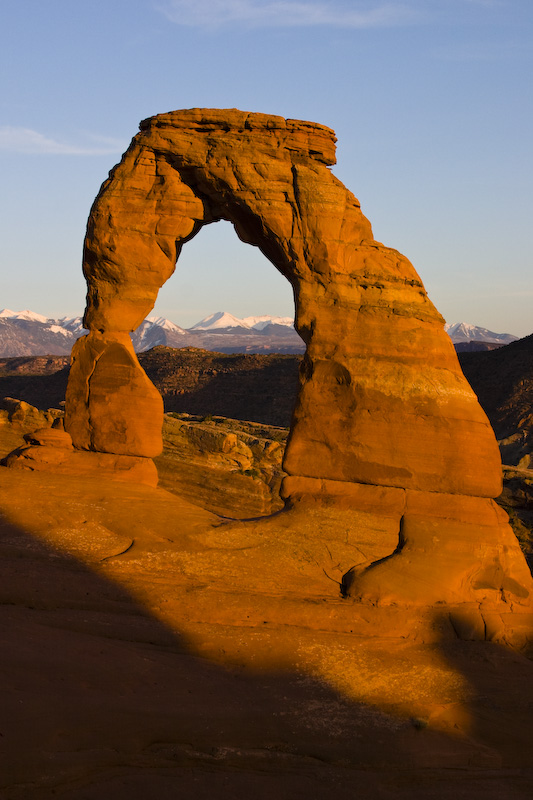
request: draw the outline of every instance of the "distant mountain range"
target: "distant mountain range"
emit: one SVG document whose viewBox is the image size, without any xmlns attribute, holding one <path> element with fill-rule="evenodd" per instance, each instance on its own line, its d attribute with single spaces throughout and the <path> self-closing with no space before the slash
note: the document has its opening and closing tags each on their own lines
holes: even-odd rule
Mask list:
<svg viewBox="0 0 533 800">
<path fill-rule="evenodd" d="M 445 329 L 455 346 L 457 352 L 488 350 L 492 350 L 517 340 L 519 337 L 506 333 L 501 334 L 464 322 L 456 323 L 446 324 Z"/>
<path fill-rule="evenodd" d="M 217 312 L 201 320 L 189 329 L 184 329 L 164 317 L 148 317 L 131 335 L 135 352 L 143 352 L 159 345 L 178 348 L 193 347 L 225 353 L 247 352 L 257 354 L 302 354 L 305 350 L 304 343 L 294 329 L 292 318 L 267 315 L 239 319 L 226 312 Z M 0 312 L 0 357 L 9 357 L 48 354 L 58 355 L 69 354 L 76 339 L 88 332 L 83 328 L 81 316 L 52 319 L 28 310 L 17 312 L 5 309 Z"/>
<path fill-rule="evenodd" d="M 302 354 L 305 350 L 304 343 L 294 329 L 294 320 L 290 317 L 266 315 L 238 318 L 225 311 L 219 311 L 204 318 L 188 329 L 182 328 L 164 317 L 149 317 L 131 334 L 134 348 L 139 353 L 160 345 L 177 348 L 192 347 L 223 353 L 244 352 L 258 354 L 278 353 L 283 354 Z M 0 311 L 0 357 L 26 356 L 47 354 L 60 355 L 69 354 L 75 340 L 85 333 L 81 316 L 52 319 L 28 310 L 17 312 L 6 309 Z M 490 350 L 514 341 L 519 337 L 509 334 L 500 334 L 463 322 L 445 325 L 446 329 L 458 351 L 473 350 Z"/>
<path fill-rule="evenodd" d="M 272 325 L 280 326 L 290 328 L 294 328 L 294 319 L 291 317 L 267 316 L 252 316 L 240 319 L 226 312 L 220 311 L 206 317 L 191 327 L 189 330 L 205 331 L 224 330 L 232 328 L 239 328 L 257 331 L 261 331 Z"/>
</svg>

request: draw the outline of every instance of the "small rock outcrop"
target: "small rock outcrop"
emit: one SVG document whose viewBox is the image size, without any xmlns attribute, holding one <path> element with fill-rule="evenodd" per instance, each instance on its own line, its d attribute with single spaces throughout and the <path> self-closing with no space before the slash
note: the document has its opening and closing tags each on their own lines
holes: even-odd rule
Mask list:
<svg viewBox="0 0 533 800">
<path fill-rule="evenodd" d="M 158 115 L 141 123 L 140 132 L 102 187 L 90 213 L 84 252 L 84 272 L 89 286 L 84 324 L 91 332 L 74 346 L 66 404 L 66 426 L 76 449 L 150 459 L 161 450 L 162 401 L 138 363 L 127 337 L 151 311 L 159 289 L 174 271 L 182 246 L 208 224 L 223 219 L 231 221 L 240 239 L 258 247 L 293 286 L 296 305 L 296 328 L 307 347 L 300 374 L 300 388 L 283 465 L 288 475 L 282 489 L 289 506 L 303 508 L 309 502 L 343 500 L 393 519 L 398 531 L 398 548 L 384 561 L 362 565 L 345 579 L 345 592 L 351 596 L 376 603 L 501 602 L 529 605 L 533 586 L 526 564 L 504 516 L 491 499 L 501 492 L 500 454 L 491 427 L 460 369 L 452 343 L 413 266 L 402 254 L 375 241 L 357 200 L 329 170 L 335 162 L 335 134 L 323 125 L 234 110 L 193 109 Z"/>
<path fill-rule="evenodd" d="M 204 417 L 186 414 L 165 414 L 163 429 L 163 454 L 155 459 L 161 487 L 189 500 L 207 510 L 231 518 L 244 518 L 270 514 L 283 508 L 279 493 L 283 472 L 281 466 L 288 429 L 214 416 Z"/>
<path fill-rule="evenodd" d="M 0 424 L 8 428 L 8 435 L 2 437 L 4 445 L 16 438 L 23 438 L 24 444 L 17 446 L 0 461 L 1 465 L 17 470 L 42 471 L 50 471 L 68 476 L 72 475 L 93 477 L 97 475 L 111 481 L 123 481 L 141 483 L 155 487 L 158 482 L 157 470 L 151 458 L 84 451 L 73 447 L 71 435 L 63 429 L 63 412 L 57 409 L 50 409 L 45 413 L 22 401 L 5 398 L 3 405 L 13 409 L 11 416 L 4 417 L 0 408 Z M 39 422 L 43 427 L 33 430 L 34 422 Z"/>
</svg>

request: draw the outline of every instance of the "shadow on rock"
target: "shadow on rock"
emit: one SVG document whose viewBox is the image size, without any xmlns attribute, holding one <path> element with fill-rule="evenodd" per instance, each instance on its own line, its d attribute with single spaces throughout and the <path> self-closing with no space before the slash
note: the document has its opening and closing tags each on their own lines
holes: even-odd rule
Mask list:
<svg viewBox="0 0 533 800">
<path fill-rule="evenodd" d="M 202 657 L 190 639 L 158 621 L 120 585 L 99 575 L 74 558 L 4 520 L 0 529 L 0 562 L 3 640 L 2 795 L 6 800 L 62 798 L 92 800 L 156 797 L 233 798 L 253 792 L 255 798 L 330 798 L 339 794 L 356 798 L 509 798 L 526 798 L 531 757 L 526 750 L 527 729 L 522 717 L 531 707 L 533 684 L 531 663 L 517 655 L 483 643 L 447 643 L 443 652 L 461 682 L 465 677 L 471 687 L 469 705 L 460 709 L 440 708 L 437 727 L 451 728 L 449 733 L 434 728 L 430 720 L 355 701 L 296 663 L 268 669 L 250 658 L 224 665 L 223 647 L 215 660 Z M 340 646 L 334 634 L 320 633 L 331 645 L 332 658 L 345 657 L 347 675 L 366 645 L 374 654 L 367 663 L 367 683 L 372 684 L 372 664 L 379 670 L 375 647 L 345 636 Z M 409 652 L 402 648 L 395 668 L 396 692 L 402 693 L 401 674 L 409 669 Z M 316 646 L 317 631 L 289 631 L 290 638 L 301 637 L 302 651 Z M 255 639 L 264 635 L 260 626 L 239 632 L 253 656 Z M 276 639 L 288 633 L 281 630 L 270 632 L 271 665 L 276 662 Z M 462 715 L 468 717 L 476 711 L 467 737 Z M 394 662 L 396 644 L 392 640 L 385 648 Z"/>
</svg>

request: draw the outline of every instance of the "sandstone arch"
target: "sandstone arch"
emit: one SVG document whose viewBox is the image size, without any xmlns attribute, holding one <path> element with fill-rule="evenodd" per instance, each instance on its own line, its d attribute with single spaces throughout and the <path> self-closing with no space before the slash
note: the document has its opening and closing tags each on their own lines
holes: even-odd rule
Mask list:
<svg viewBox="0 0 533 800">
<path fill-rule="evenodd" d="M 337 499 L 396 518 L 401 538 L 399 552 L 380 564 L 368 564 L 346 578 L 346 592 L 382 602 L 427 602 L 508 597 L 517 602 L 529 602 L 530 575 L 505 518 L 491 499 L 501 492 L 500 459 L 494 435 L 462 373 L 440 318 L 412 265 L 401 254 L 375 241 L 357 200 L 328 169 L 335 163 L 335 133 L 322 125 L 233 110 L 194 109 L 158 115 L 144 121 L 126 153 L 103 185 L 90 213 L 84 252 L 84 272 L 88 285 L 85 323 L 91 332 L 76 345 L 67 395 L 66 424 L 76 448 L 147 460 L 161 450 L 162 400 L 139 366 L 127 334 L 139 325 L 154 305 L 158 290 L 171 275 L 183 244 L 211 222 L 229 219 L 242 240 L 257 246 L 294 287 L 297 328 L 308 347 L 285 462 L 284 496 L 293 504 L 311 497 L 333 503 Z M 440 572 L 421 589 L 420 571 L 427 573 L 438 558 Z"/>
</svg>

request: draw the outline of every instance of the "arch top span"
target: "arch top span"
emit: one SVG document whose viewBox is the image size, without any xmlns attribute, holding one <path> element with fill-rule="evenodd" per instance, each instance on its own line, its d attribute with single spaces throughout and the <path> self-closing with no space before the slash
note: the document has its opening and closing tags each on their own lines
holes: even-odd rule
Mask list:
<svg viewBox="0 0 533 800">
<path fill-rule="evenodd" d="M 254 112 L 244 112 L 237 109 L 205 109 L 195 108 L 159 114 L 142 120 L 139 126 L 141 133 L 151 133 L 171 129 L 174 133 L 179 130 L 195 134 L 199 134 L 246 137 L 250 132 L 253 136 L 254 150 L 260 152 L 261 144 L 260 137 L 272 141 L 274 137 L 285 147 L 304 158 L 311 158 L 330 167 L 336 163 L 336 135 L 332 129 L 317 123 Z"/>
<path fill-rule="evenodd" d="M 490 425 L 460 370 L 455 351 L 415 269 L 404 256 L 374 240 L 370 224 L 353 194 L 334 176 L 330 168 L 335 162 L 335 135 L 331 129 L 314 123 L 236 110 L 192 109 L 161 114 L 144 120 L 122 159 L 103 184 L 90 213 L 84 250 L 84 271 L 88 286 L 85 324 L 90 333 L 75 346 L 67 396 L 66 425 L 77 448 L 150 459 L 161 449 L 162 402 L 138 364 L 128 334 L 142 322 L 154 305 L 159 289 L 173 272 L 182 247 L 207 224 L 223 219 L 231 221 L 240 239 L 258 247 L 294 287 L 297 329 L 307 346 L 300 375 L 300 388 L 284 462 L 288 476 L 283 487 L 288 503 L 334 502 L 341 496 L 362 510 L 379 510 L 401 530 L 401 552 L 356 579 L 354 591 L 385 598 L 388 578 L 394 583 L 393 602 L 407 587 L 394 577 L 401 561 L 417 573 L 446 551 L 452 578 L 435 578 L 436 595 L 449 598 L 467 584 L 472 598 L 476 546 L 491 539 L 484 551 L 493 567 L 484 572 L 480 585 L 499 583 L 499 575 L 519 570 L 522 588 L 528 580 L 490 499 L 502 491 L 499 452 Z M 457 542 L 457 564 L 441 542 Z M 463 546 L 469 536 L 473 546 Z"/>
<path fill-rule="evenodd" d="M 159 289 L 173 271 L 183 243 L 194 236 L 204 224 L 223 219 L 232 222 L 240 239 L 257 246 L 293 284 L 309 271 L 328 272 L 328 263 L 338 262 L 337 252 L 344 241 L 351 246 L 372 237 L 371 225 L 362 214 L 357 200 L 331 173 L 329 166 L 335 163 L 335 134 L 323 125 L 234 110 L 192 109 L 158 115 L 143 121 L 128 150 L 103 185 L 91 211 L 84 251 L 84 273 L 89 283 L 85 327 L 101 330 L 134 330 L 152 309 Z"/>
</svg>

